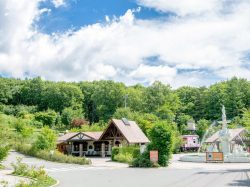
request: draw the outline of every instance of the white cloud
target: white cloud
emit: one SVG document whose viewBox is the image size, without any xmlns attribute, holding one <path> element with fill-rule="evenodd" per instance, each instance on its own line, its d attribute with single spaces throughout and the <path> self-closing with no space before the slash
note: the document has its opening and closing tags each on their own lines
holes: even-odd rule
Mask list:
<svg viewBox="0 0 250 187">
<path fill-rule="evenodd" d="M 137 0 L 139 4 L 152 8 L 154 8 L 160 11 L 165 12 L 173 12 L 181 16 L 196 14 L 200 14 L 207 13 L 215 12 L 221 10 L 223 7 L 224 3 L 229 4 L 230 2 L 231 1 L 223 0 Z M 242 0 L 237 0 L 240 1 Z"/>
<path fill-rule="evenodd" d="M 167 21 L 161 20 L 139 20 L 134 17 L 134 11 L 140 11 L 140 9 L 127 11 L 122 17 L 113 19 L 108 18 L 106 24 L 95 24 L 84 27 L 76 31 L 70 31 L 66 33 L 49 35 L 38 32 L 34 23 L 44 11 L 38 9 L 40 0 L 6 1 L 0 0 L 0 74 L 7 74 L 14 77 L 41 76 L 51 80 L 60 80 L 71 81 L 109 79 L 117 81 L 122 81 L 128 84 L 143 83 L 151 83 L 155 80 L 159 80 L 177 87 L 183 85 L 207 85 L 218 79 L 225 79 L 236 75 L 250 79 L 250 70 L 242 66 L 249 61 L 242 61 L 242 57 L 250 48 L 250 24 L 249 20 L 250 14 L 250 2 L 241 0 L 231 6 L 222 6 L 219 13 L 213 10 L 218 3 L 223 4 L 223 1 L 206 1 L 205 6 L 198 3 L 196 8 L 185 6 L 178 1 L 172 5 L 177 7 L 175 11 L 182 15 Z M 164 0 L 160 6 L 162 11 L 170 9 L 163 3 L 172 1 Z M 156 63 L 144 59 L 157 56 Z M 193 0 L 188 2 L 197 2 Z"/>
<path fill-rule="evenodd" d="M 53 5 L 54 3 L 55 8 L 62 7 L 60 6 L 65 6 L 66 4 L 65 0 L 52 0 Z"/>
</svg>

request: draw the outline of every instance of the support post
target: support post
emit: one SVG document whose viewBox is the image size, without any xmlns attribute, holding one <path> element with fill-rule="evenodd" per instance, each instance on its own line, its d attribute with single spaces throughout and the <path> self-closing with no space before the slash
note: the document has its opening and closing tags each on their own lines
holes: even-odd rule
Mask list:
<svg viewBox="0 0 250 187">
<path fill-rule="evenodd" d="M 104 159 L 105 155 L 105 144 L 103 142 L 101 145 L 101 155 Z"/>
<path fill-rule="evenodd" d="M 83 155 L 83 144 L 80 144 L 79 149 L 79 156 L 82 157 Z"/>
</svg>

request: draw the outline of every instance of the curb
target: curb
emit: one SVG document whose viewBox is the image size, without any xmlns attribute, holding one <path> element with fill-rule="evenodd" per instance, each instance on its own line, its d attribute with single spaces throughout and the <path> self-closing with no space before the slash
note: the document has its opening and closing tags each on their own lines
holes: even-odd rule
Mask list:
<svg viewBox="0 0 250 187">
<path fill-rule="evenodd" d="M 55 184 L 49 187 L 54 187 L 58 185 L 59 185 L 60 181 L 59 183 L 59 180 L 56 180 L 56 184 Z"/>
</svg>

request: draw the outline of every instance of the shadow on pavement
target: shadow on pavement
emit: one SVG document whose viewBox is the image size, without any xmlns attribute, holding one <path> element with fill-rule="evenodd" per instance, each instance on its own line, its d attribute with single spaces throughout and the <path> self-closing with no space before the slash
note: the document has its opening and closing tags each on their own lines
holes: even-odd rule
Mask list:
<svg viewBox="0 0 250 187">
<path fill-rule="evenodd" d="M 217 171 L 213 171 L 199 172 L 195 173 L 198 174 L 204 174 L 202 175 L 207 174 L 205 175 L 213 174 L 217 174 L 234 173 L 240 173 L 244 174 L 246 179 L 244 180 L 233 180 L 232 183 L 229 183 L 228 186 L 241 186 L 246 187 L 244 186 L 250 187 L 250 178 L 248 172 L 250 172 L 250 169 L 238 169 L 234 170 L 229 170 Z"/>
</svg>

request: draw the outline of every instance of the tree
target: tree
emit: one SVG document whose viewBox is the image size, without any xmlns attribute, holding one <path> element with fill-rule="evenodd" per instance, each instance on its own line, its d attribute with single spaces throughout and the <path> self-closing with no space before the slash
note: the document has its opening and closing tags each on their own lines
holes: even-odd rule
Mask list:
<svg viewBox="0 0 250 187">
<path fill-rule="evenodd" d="M 151 143 L 149 145 L 149 150 L 158 150 L 158 161 L 159 165 L 163 166 L 167 166 L 172 154 L 174 142 L 173 132 L 170 126 L 163 122 L 159 122 L 154 125 L 149 134 L 151 139 Z"/>
<path fill-rule="evenodd" d="M 17 135 L 21 142 L 22 143 L 33 134 L 33 128 L 32 128 L 26 124 L 27 122 L 27 120 L 22 119 L 18 119 L 14 124 L 14 128 L 17 133 Z"/>
<path fill-rule="evenodd" d="M 158 117 L 168 118 L 172 118 L 176 113 L 178 109 L 180 104 L 179 99 L 177 95 L 171 91 L 171 87 L 169 85 L 165 85 L 160 82 L 157 81 L 147 88 L 146 89 L 144 94 L 145 100 L 144 112 L 158 114 Z M 163 113 L 167 112 L 166 113 L 166 114 Z"/>
<path fill-rule="evenodd" d="M 244 109 L 243 112 L 242 118 L 242 122 L 243 126 L 247 128 L 249 131 L 250 129 L 250 109 Z"/>
<path fill-rule="evenodd" d="M 197 127 L 196 133 L 198 134 L 200 139 L 202 139 L 205 134 L 211 123 L 211 122 L 205 119 L 202 119 L 198 121 L 197 124 L 196 129 Z"/>
<path fill-rule="evenodd" d="M 35 113 L 35 120 L 41 122 L 44 126 L 46 125 L 51 127 L 54 126 L 57 118 L 57 113 L 55 111 L 51 110 L 47 110 L 46 112 L 39 112 Z"/>
<path fill-rule="evenodd" d="M 71 84 L 61 83 L 54 84 L 51 83 L 47 84 L 42 96 L 42 102 L 40 106 L 41 109 L 47 109 L 49 108 L 61 113 L 65 108 L 69 107 L 73 107 L 80 108 L 83 99 L 83 95 L 79 87 L 75 85 Z"/>
<path fill-rule="evenodd" d="M 32 146 L 34 150 L 54 150 L 56 145 L 56 136 L 54 132 L 54 131 L 47 127 L 44 127 L 41 131 L 37 138 L 38 139 L 34 142 Z"/>
<path fill-rule="evenodd" d="M 112 81 L 97 81 L 99 82 L 94 82 L 95 86 L 95 90 L 93 94 L 91 95 L 91 99 L 93 102 L 94 106 L 96 106 L 96 113 L 99 119 L 99 120 L 108 121 L 113 114 L 115 113 L 116 109 L 122 106 L 123 106 L 123 98 L 125 94 L 125 85 L 122 83 L 115 83 Z"/>
<path fill-rule="evenodd" d="M 70 108 L 65 108 L 62 112 L 61 117 L 61 121 L 64 125 L 69 126 L 71 125 L 72 121 L 76 118 L 82 118 L 83 116 L 82 111 L 78 109 L 79 110 L 75 110 L 69 107 Z"/>
</svg>

